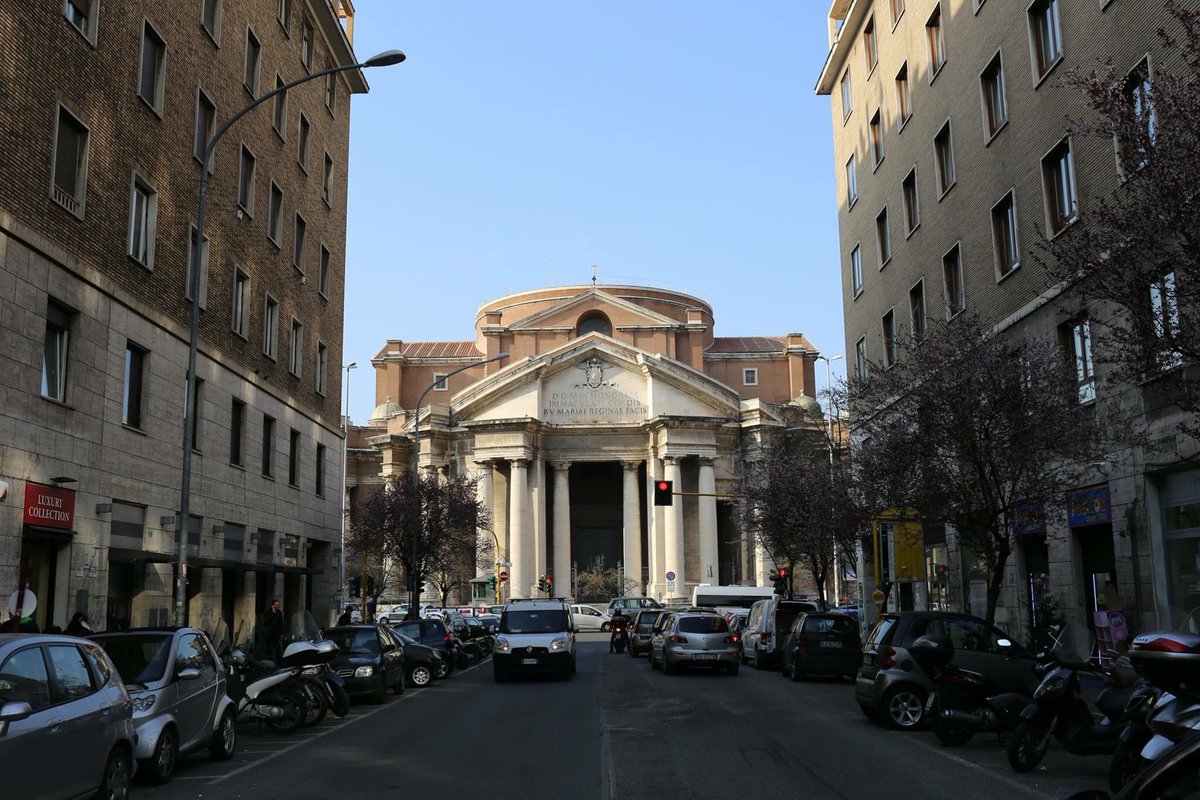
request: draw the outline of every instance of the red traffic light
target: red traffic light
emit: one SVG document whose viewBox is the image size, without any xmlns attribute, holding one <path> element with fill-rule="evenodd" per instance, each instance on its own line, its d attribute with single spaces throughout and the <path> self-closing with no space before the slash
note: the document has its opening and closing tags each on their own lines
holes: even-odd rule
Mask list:
<svg viewBox="0 0 1200 800">
<path fill-rule="evenodd" d="M 664 480 L 657 482 L 657 486 L 658 490 L 663 491 L 667 491 L 670 487 L 670 482 Z"/>
<path fill-rule="evenodd" d="M 545 582 L 548 587 L 553 585 L 553 578 L 551 577 L 546 577 Z"/>
<path fill-rule="evenodd" d="M 673 486 L 672 481 L 666 480 L 656 480 L 654 484 L 654 506 L 669 506 L 673 505 Z"/>
<path fill-rule="evenodd" d="M 780 568 L 778 571 L 778 576 L 781 578 L 786 578 L 788 574 L 788 568 Z"/>
</svg>

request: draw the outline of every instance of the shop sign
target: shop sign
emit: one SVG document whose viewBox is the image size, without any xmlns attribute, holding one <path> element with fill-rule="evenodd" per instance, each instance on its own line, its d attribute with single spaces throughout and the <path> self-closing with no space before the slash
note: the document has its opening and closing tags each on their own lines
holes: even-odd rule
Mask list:
<svg viewBox="0 0 1200 800">
<path fill-rule="evenodd" d="M 1013 526 L 1013 533 L 1017 536 L 1046 534 L 1045 508 L 1043 502 L 1030 502 L 1018 505 L 1015 509 L 1015 520 Z"/>
<path fill-rule="evenodd" d="M 75 504 L 75 490 L 53 487 L 27 482 L 25 486 L 25 495 L 23 524 L 67 530 L 72 530 Z"/>
<path fill-rule="evenodd" d="M 1111 515 L 1110 498 L 1108 484 L 1100 485 L 1070 493 L 1068 500 L 1068 522 L 1071 527 L 1076 527 L 1103 524 L 1111 522 Z"/>
</svg>

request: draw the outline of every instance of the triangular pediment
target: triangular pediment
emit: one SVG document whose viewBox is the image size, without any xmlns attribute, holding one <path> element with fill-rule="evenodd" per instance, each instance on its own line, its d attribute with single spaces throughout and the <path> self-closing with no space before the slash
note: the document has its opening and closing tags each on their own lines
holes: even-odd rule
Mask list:
<svg viewBox="0 0 1200 800">
<path fill-rule="evenodd" d="M 587 311 L 594 310 L 605 312 L 611 317 L 614 310 L 620 312 L 621 326 L 670 327 L 680 326 L 681 322 L 595 287 L 591 287 L 577 295 L 513 323 L 508 328 L 513 331 L 553 328 L 574 328 L 579 317 Z"/>
</svg>

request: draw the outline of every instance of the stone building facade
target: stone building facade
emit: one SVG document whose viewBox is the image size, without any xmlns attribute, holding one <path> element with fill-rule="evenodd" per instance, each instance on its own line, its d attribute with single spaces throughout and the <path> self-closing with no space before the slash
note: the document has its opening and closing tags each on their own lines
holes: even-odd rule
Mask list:
<svg viewBox="0 0 1200 800">
<path fill-rule="evenodd" d="M 640 590 L 660 599 L 690 599 L 692 588 L 701 583 L 768 585 L 769 559 L 739 533 L 730 498 L 743 443 L 782 423 L 781 404 L 815 404 L 814 364 L 819 352 L 803 335 L 716 338 L 713 307 L 697 297 L 656 288 L 597 285 L 555 287 L 502 297 L 479 308 L 473 340 L 453 342 L 388 341 L 373 358 L 378 406 L 367 426 L 351 429 L 351 442 L 357 444 L 350 487 L 412 469 L 414 420 L 420 419 L 420 470 L 472 475 L 488 508 L 509 577 L 506 596 L 532 597 L 540 577 L 550 576 L 556 596 L 571 596 L 573 575 L 603 556 L 608 567 L 618 566 Z M 676 494 L 673 506 L 653 506 L 653 480 L 672 480 Z M 508 357 L 444 378 L 452 371 L 504 353 Z M 420 395 L 432 386 L 421 409 L 414 410 Z M 379 454 L 371 459 L 363 443 Z"/>
<path fill-rule="evenodd" d="M 1034 257 L 1040 240 L 1087 221 L 1089 206 L 1117 186 L 1121 171 L 1112 142 L 1072 136 L 1069 118 L 1086 115 L 1084 97 L 1058 82 L 1071 69 L 1087 71 L 1107 59 L 1130 76 L 1126 91 L 1133 103 L 1146 75 L 1164 67 L 1164 52 L 1156 31 L 1170 22 L 1163 3 L 1124 0 L 1005 2 L 994 0 L 833 0 L 829 13 L 830 51 L 818 79 L 816 93 L 831 96 L 848 369 L 886 366 L 888 341 L 907 329 L 919 334 L 931 319 L 950 319 L 965 308 L 979 313 L 1005 335 L 1055 338 L 1079 369 L 1080 400 L 1109 422 L 1133 413 L 1148 425 L 1146 442 L 1096 459 L 1090 480 L 1079 486 L 1064 507 L 1043 508 L 1020 530 L 997 620 L 1017 633 L 1036 615 L 1039 595 L 1052 598 L 1073 621 L 1085 622 L 1105 637 L 1103 610 L 1121 610 L 1129 632 L 1175 623 L 1200 602 L 1200 473 L 1191 464 L 1198 451 L 1196 442 L 1177 433 L 1178 414 L 1158 406 L 1153 383 L 1121 387 L 1106 381 L 1104 308 L 1090 308 L 1060 287 L 1051 290 Z M 867 566 L 868 579 L 898 578 L 893 604 L 983 611 L 982 574 L 950 529 L 927 523 L 919 537 L 926 558 L 898 577 L 895 561 Z M 874 532 L 873 554 L 896 552 L 893 520 Z"/>
<path fill-rule="evenodd" d="M 178 542 L 183 405 L 191 304 L 186 285 L 203 144 L 225 118 L 278 85 L 330 66 L 357 64 L 348 34 L 350 5 L 313 0 L 206 0 L 194 3 L 66 1 L 0 6 L 1 68 L 6 77 L 0 101 L 0 339 L 0 496 L 0 591 L 5 601 L 21 582 L 37 595 L 36 622 L 63 626 L 75 610 L 86 612 L 95 627 L 171 623 Z M 328 608 L 336 591 L 343 433 L 339 415 L 350 97 L 368 90 L 362 74 L 352 70 L 293 89 L 283 101 L 258 108 L 235 126 L 216 148 L 208 195 L 207 259 L 202 274 L 196 429 L 188 541 L 187 614 L 190 624 L 209 624 L 218 616 L 247 630 L 274 596 L 290 611 Z"/>
</svg>

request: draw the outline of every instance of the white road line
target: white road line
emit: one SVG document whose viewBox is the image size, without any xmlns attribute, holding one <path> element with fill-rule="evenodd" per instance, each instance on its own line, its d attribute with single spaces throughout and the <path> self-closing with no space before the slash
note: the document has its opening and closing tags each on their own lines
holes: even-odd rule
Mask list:
<svg viewBox="0 0 1200 800">
<path fill-rule="evenodd" d="M 601 791 L 600 796 L 606 800 L 615 800 L 615 766 L 613 762 L 610 746 L 610 729 L 608 725 L 603 725 L 600 746 L 600 755 Z"/>
<path fill-rule="evenodd" d="M 1007 786 L 1021 791 L 1035 798 L 1055 797 L 1059 795 L 1044 792 L 1014 779 L 1008 777 L 992 769 L 951 753 L 944 749 L 925 743 L 917 742 L 918 745 L 930 752 L 962 766 L 987 774 L 991 780 L 997 781 Z"/>
</svg>

